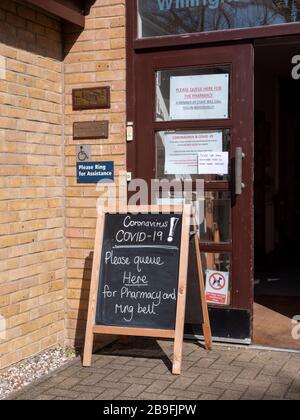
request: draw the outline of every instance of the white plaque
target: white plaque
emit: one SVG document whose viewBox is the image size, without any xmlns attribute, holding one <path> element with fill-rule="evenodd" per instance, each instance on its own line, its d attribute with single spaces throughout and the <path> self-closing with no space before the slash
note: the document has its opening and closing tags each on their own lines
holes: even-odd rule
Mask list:
<svg viewBox="0 0 300 420">
<path fill-rule="evenodd" d="M 228 175 L 229 167 L 229 152 L 209 152 L 207 153 L 198 153 L 198 175 Z"/>
<path fill-rule="evenodd" d="M 165 175 L 196 175 L 198 172 L 198 153 L 203 152 L 222 152 L 223 148 L 223 135 L 222 131 L 218 131 L 214 132 L 191 132 L 169 133 L 164 136 L 165 156 Z"/>
<path fill-rule="evenodd" d="M 227 119 L 229 116 L 229 74 L 216 74 L 212 75 L 184 76 L 175 76 L 170 78 L 170 116 L 171 120 L 184 120 Z"/>
</svg>

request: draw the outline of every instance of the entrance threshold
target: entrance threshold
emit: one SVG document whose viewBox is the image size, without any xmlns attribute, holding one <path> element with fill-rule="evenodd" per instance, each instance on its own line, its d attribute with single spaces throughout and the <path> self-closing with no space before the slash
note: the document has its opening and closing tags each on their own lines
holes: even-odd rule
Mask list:
<svg viewBox="0 0 300 420">
<path fill-rule="evenodd" d="M 222 347 L 230 345 L 237 348 L 246 348 L 250 350 L 257 350 L 274 352 L 285 353 L 296 354 L 300 354 L 300 350 L 280 348 L 264 346 L 255 345 L 251 344 L 251 340 L 235 340 L 220 338 L 213 337 L 213 346 L 217 346 Z M 204 342 L 204 338 L 203 336 L 199 336 L 185 335 L 184 338 L 188 340 L 195 340 L 195 339 L 199 341 Z"/>
<path fill-rule="evenodd" d="M 219 344 L 217 343 L 224 345 L 222 344 L 241 345 L 248 346 L 252 344 L 252 341 L 249 339 L 243 339 L 245 340 L 228 338 L 212 337 L 214 345 L 215 344 Z M 204 341 L 204 337 L 200 335 L 186 334 L 185 333 L 184 338 L 188 340 L 193 340 Z"/>
<path fill-rule="evenodd" d="M 300 354 L 300 350 L 292 349 L 271 347 L 265 346 L 251 345 L 250 348 L 254 350 L 261 350 L 268 351 L 285 353 Z"/>
</svg>

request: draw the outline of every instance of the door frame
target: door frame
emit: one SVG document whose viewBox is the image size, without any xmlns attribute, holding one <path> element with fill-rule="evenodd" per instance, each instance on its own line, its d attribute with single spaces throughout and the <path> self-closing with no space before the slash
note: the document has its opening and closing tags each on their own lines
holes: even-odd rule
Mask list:
<svg viewBox="0 0 300 420">
<path fill-rule="evenodd" d="M 209 33 L 191 34 L 187 37 L 179 36 L 172 36 L 143 39 L 137 39 L 137 17 L 136 0 L 126 2 L 127 18 L 127 35 L 126 39 L 127 53 L 127 121 L 135 126 L 135 111 L 137 94 L 135 85 L 136 73 L 136 64 L 142 54 L 150 54 L 161 51 L 165 53 L 176 50 L 186 50 L 188 45 L 190 49 L 203 48 L 226 47 L 235 47 L 251 43 L 256 38 L 273 38 L 287 35 L 300 34 L 300 23 L 279 25 L 259 28 L 241 29 Z M 243 260 L 248 262 L 244 265 L 240 265 L 239 272 L 248 279 L 250 274 L 250 287 L 246 292 L 242 290 L 248 286 L 241 283 L 236 289 L 232 307 L 240 312 L 233 314 L 231 310 L 215 309 L 216 323 L 226 318 L 224 322 L 233 323 L 238 322 L 246 328 L 249 322 L 249 337 L 241 340 L 224 340 L 250 343 L 253 336 L 253 314 L 254 292 L 254 202 L 253 191 L 247 184 L 243 194 L 249 195 L 246 201 L 252 205 L 241 205 L 240 222 L 245 236 L 249 238 L 250 242 L 246 248 L 242 251 L 244 255 Z M 127 143 L 127 168 L 134 176 L 136 172 L 137 151 L 135 141 Z M 254 179 L 254 124 L 248 142 L 251 146 L 252 162 L 247 167 L 244 176 L 253 183 Z M 252 109 L 248 121 L 254 121 L 254 80 L 247 84 L 248 97 L 251 97 Z M 234 258 L 240 251 L 240 244 L 233 240 L 232 254 Z M 247 138 L 241 139 L 245 152 L 249 152 L 247 147 Z M 238 82 L 243 86 L 243 79 L 242 74 Z M 238 60 L 242 61 L 246 58 L 240 55 Z M 243 223 L 244 219 L 250 220 L 248 224 Z M 254 68 L 252 68 L 252 77 L 254 77 Z M 233 238 L 238 233 L 233 232 Z M 233 261 L 233 265 L 240 262 Z M 248 62 L 249 67 L 253 64 Z"/>
<path fill-rule="evenodd" d="M 243 166 L 244 178 L 247 182 L 241 197 L 233 194 L 232 219 L 237 221 L 232 224 L 232 242 L 216 244 L 202 243 L 203 252 L 232 252 L 233 279 L 239 279 L 239 281 L 234 280 L 232 284 L 232 308 L 247 310 L 252 313 L 253 295 L 253 275 L 249 278 L 253 265 L 252 245 L 253 219 L 253 182 L 254 178 L 253 151 L 254 140 L 253 131 L 254 118 L 253 113 L 254 83 L 251 71 L 254 58 L 254 50 L 251 43 L 235 45 L 231 45 L 164 51 L 155 51 L 140 53 L 136 59 L 137 79 L 136 100 L 138 104 L 135 117 L 143 117 L 143 124 L 136 125 L 135 130 L 136 139 L 129 147 L 134 147 L 134 153 L 129 153 L 129 159 L 135 159 L 134 177 L 145 179 L 150 186 L 150 180 L 155 178 L 154 166 L 155 158 L 155 148 L 153 137 L 155 131 L 180 129 L 185 130 L 208 130 L 231 129 L 231 162 L 234 169 L 236 147 L 242 147 L 246 157 Z M 190 68 L 218 66 L 228 64 L 232 66 L 231 89 L 231 117 L 224 120 L 203 120 L 160 122 L 154 122 L 155 100 L 155 73 L 156 69 L 165 70 L 172 68 Z M 225 181 L 210 181 L 205 183 L 207 191 L 233 191 L 234 170 L 231 182 Z M 245 245 L 241 251 L 241 240 Z M 139 143 L 143 138 L 143 148 Z M 144 102 L 147 108 L 141 107 Z M 239 237 L 240 241 L 235 240 Z"/>
</svg>

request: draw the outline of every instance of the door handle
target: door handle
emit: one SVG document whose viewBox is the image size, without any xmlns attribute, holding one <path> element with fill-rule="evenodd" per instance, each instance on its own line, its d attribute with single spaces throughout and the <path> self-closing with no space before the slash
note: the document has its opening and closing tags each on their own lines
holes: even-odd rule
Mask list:
<svg viewBox="0 0 300 420">
<path fill-rule="evenodd" d="M 243 182 L 243 160 L 245 156 L 241 147 L 237 147 L 236 149 L 235 166 L 235 194 L 237 195 L 241 195 L 245 186 Z"/>
</svg>

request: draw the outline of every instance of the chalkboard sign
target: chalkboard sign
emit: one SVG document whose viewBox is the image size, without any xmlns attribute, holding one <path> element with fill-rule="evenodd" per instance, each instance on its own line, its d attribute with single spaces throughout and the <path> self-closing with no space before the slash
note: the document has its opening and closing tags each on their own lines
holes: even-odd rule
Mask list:
<svg viewBox="0 0 300 420">
<path fill-rule="evenodd" d="M 96 319 L 96 325 L 119 326 L 135 328 L 151 328 L 175 330 L 176 312 L 182 221 L 182 214 L 124 214 L 110 214 L 105 216 L 105 223 L 102 252 Z"/>
<path fill-rule="evenodd" d="M 181 370 L 182 350 L 184 329 L 190 233 L 192 210 L 190 205 L 168 207 L 163 206 L 127 207 L 122 212 L 99 215 L 97 224 L 87 325 L 83 362 L 83 366 L 90 366 L 92 353 L 94 334 L 127 335 L 174 339 L 173 374 L 180 374 Z M 198 248 L 197 258 L 201 293 L 205 300 L 203 274 L 201 268 L 200 253 Z M 210 348 L 209 326 L 206 322 L 206 338 L 207 348 Z"/>
</svg>

